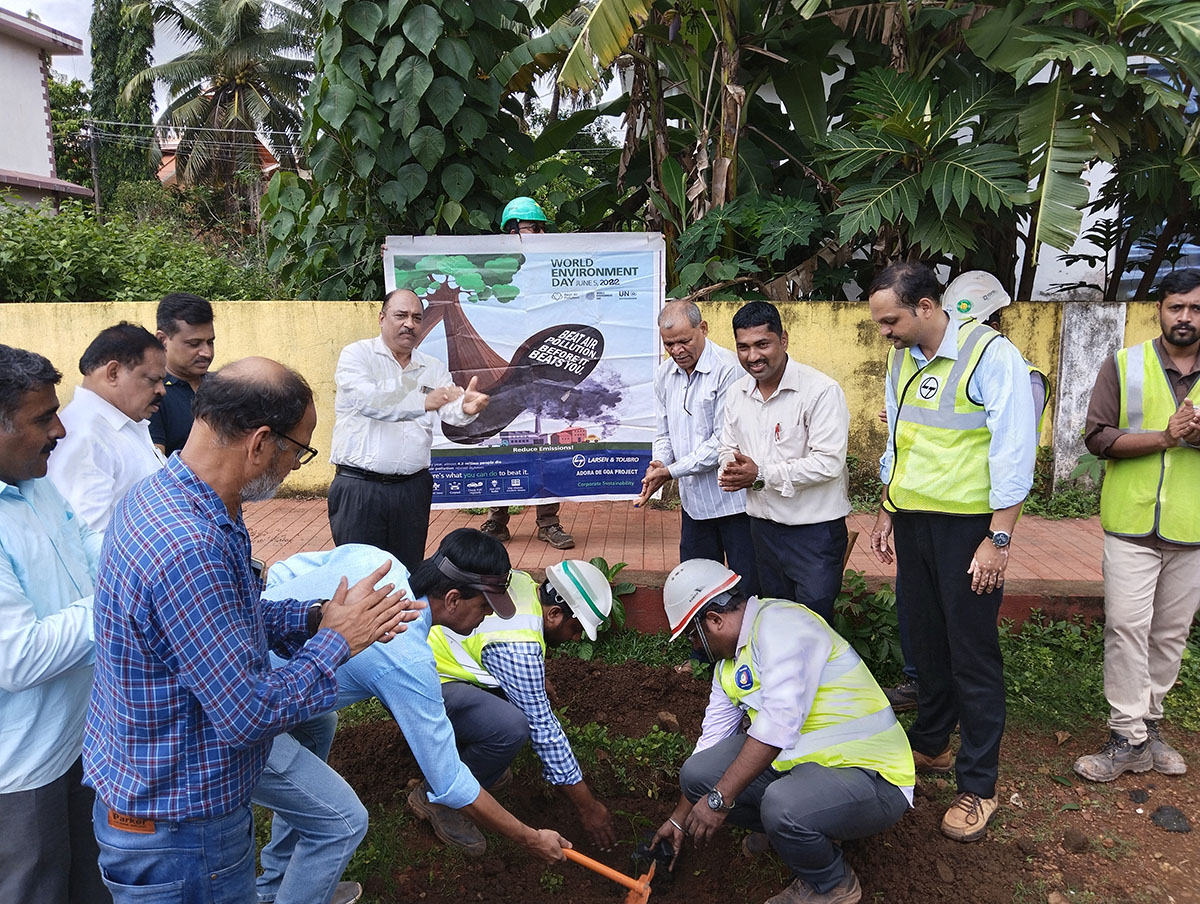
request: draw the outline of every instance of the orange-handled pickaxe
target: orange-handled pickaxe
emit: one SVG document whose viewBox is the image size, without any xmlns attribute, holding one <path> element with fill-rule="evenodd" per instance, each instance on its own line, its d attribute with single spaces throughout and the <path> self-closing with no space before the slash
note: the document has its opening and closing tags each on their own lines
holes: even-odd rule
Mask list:
<svg viewBox="0 0 1200 904">
<path fill-rule="evenodd" d="M 646 904 L 649 899 L 651 889 L 650 884 L 654 876 L 656 864 L 651 862 L 650 871 L 636 879 L 634 879 L 572 849 L 563 848 L 563 852 L 566 857 L 630 889 L 625 899 L 625 904 Z"/>
</svg>

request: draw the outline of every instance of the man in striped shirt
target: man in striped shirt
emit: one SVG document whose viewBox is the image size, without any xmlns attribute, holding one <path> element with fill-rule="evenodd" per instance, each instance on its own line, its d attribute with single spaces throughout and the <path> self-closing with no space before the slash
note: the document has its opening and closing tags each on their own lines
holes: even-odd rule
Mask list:
<svg viewBox="0 0 1200 904">
<path fill-rule="evenodd" d="M 725 563 L 743 577 L 743 585 L 751 596 L 758 592 L 757 568 L 746 507 L 746 491 L 724 492 L 717 483 L 718 451 L 727 391 L 743 374 L 735 354 L 707 339 L 707 326 L 696 303 L 678 300 L 667 303 L 658 319 L 660 335 L 669 358 L 658 367 L 654 382 L 656 398 L 656 435 L 653 445 L 653 458 L 643 479 L 643 493 L 634 505 L 641 506 L 670 479 L 678 479 L 681 504 L 680 562 L 699 557 Z"/>
</svg>

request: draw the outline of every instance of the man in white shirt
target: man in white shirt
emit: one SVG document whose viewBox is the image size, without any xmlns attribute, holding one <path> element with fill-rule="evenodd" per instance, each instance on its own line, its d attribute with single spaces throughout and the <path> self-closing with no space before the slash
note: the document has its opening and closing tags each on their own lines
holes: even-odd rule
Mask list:
<svg viewBox="0 0 1200 904">
<path fill-rule="evenodd" d="M 724 427 L 719 451 L 721 487 L 729 492 L 747 490 L 747 506 L 756 553 L 761 596 L 792 600 L 808 607 L 830 622 L 835 598 L 840 591 L 848 536 L 845 519 L 850 510 L 846 461 L 850 413 L 838 382 L 812 367 L 791 360 L 787 353 L 788 338 L 774 304 L 756 300 L 741 307 L 732 318 L 738 357 L 748 374 L 731 387 L 726 402 Z"/>
<path fill-rule="evenodd" d="M 337 471 L 327 498 L 332 535 L 336 544 L 365 543 L 391 552 L 412 571 L 424 560 L 433 482 L 429 470 L 435 416 L 446 423 L 462 426 L 472 422 L 490 398 L 477 390 L 475 377 L 464 390 L 454 384 L 446 364 L 416 350 L 425 306 L 411 290 L 399 289 L 390 294 L 379 311 L 380 336 L 353 343 L 342 350 L 335 373 L 336 395 L 331 460 Z"/>
<path fill-rule="evenodd" d="M 166 461 L 151 440 L 148 419 L 157 410 L 165 392 L 166 357 L 162 342 L 141 326 L 123 322 L 102 330 L 86 349 L 78 364 L 85 379 L 59 417 L 67 433 L 50 458 L 48 476 L 76 513 L 94 530 L 105 531 L 118 501 L 134 483 L 158 470 Z"/>
<path fill-rule="evenodd" d="M 718 451 L 728 389 L 743 375 L 735 354 L 707 339 L 707 324 L 695 302 L 677 300 L 667 303 L 658 319 L 660 337 L 670 358 L 659 365 L 654 380 L 656 400 L 656 432 L 652 459 L 643 478 L 643 492 L 634 505 L 641 507 L 667 480 L 678 479 L 681 507 L 680 562 L 699 557 L 725 563 L 742 576 L 742 588 L 751 596 L 758 592 L 757 570 L 744 489 L 729 493 L 723 492 L 717 481 Z"/>
</svg>

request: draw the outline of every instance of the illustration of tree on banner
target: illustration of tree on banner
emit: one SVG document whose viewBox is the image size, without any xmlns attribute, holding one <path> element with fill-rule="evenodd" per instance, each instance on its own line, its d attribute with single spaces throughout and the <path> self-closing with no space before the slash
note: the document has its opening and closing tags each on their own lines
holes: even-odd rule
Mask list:
<svg viewBox="0 0 1200 904">
<path fill-rule="evenodd" d="M 487 392 L 510 364 L 497 354 L 477 332 L 460 307 L 463 299 L 473 304 L 492 297 L 505 304 L 518 296 L 520 290 L 511 282 L 525 261 L 524 254 L 503 255 L 425 255 L 405 269 L 398 258 L 395 276 L 397 289 L 410 289 L 423 299 L 427 307 L 418 335 L 418 343 L 444 320 L 450 370 L 457 381 L 462 382 L 478 376 L 480 391 Z"/>
<path fill-rule="evenodd" d="M 478 389 L 492 397 L 488 406 L 474 422 L 462 428 L 443 423 L 443 432 L 450 440 L 465 444 L 479 443 L 506 428 L 514 419 L 526 410 L 541 410 L 555 397 L 564 397 L 590 374 L 603 355 L 604 339 L 598 328 L 569 322 L 540 330 L 522 342 L 508 362 L 493 350 L 473 326 L 462 308 L 463 299 L 473 304 L 491 298 L 507 304 L 520 294 L 512 279 L 526 260 L 523 254 L 494 255 L 424 255 L 409 266 L 396 264 L 396 289 L 410 289 L 426 302 L 426 311 L 418 337 L 419 342 L 439 323 L 444 324 L 449 368 L 457 384 L 465 385 L 475 377 Z"/>
</svg>

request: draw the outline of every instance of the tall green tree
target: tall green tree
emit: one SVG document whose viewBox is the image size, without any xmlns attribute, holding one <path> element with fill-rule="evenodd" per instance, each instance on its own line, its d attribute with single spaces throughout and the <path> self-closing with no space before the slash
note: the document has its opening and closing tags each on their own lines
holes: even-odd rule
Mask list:
<svg viewBox="0 0 1200 904">
<path fill-rule="evenodd" d="M 84 133 L 85 123 L 90 117 L 89 108 L 89 92 L 85 83 L 78 79 L 69 79 L 61 74 L 51 71 L 48 81 L 48 88 L 56 169 L 59 178 L 81 185 L 91 186 L 92 178 L 88 140 Z"/>
<path fill-rule="evenodd" d="M 525 6 L 515 0 L 325 0 L 313 88 L 306 107 L 305 138 L 312 172 L 311 184 L 285 172 L 273 178 L 263 207 L 271 259 L 307 298 L 378 298 L 382 291 L 379 245 L 387 234 L 483 233 L 499 230 L 498 216 L 507 200 L 526 191 L 518 179 L 539 160 L 557 151 L 581 126 L 596 119 L 594 109 L 546 130 L 537 143 L 522 130 L 523 108 L 515 93 L 527 87 L 532 73 L 546 69 L 556 48 L 566 49 L 566 37 L 541 42 L 529 36 L 532 23 Z"/>
<path fill-rule="evenodd" d="M 95 0 L 90 28 L 92 68 L 91 116 L 97 122 L 92 127 L 97 144 L 99 187 L 102 199 L 109 197 L 121 182 L 144 180 L 152 175 L 148 150 L 153 112 L 152 84 L 146 84 L 127 94 L 123 94 L 126 83 L 150 65 L 154 38 L 152 25 L 148 18 L 130 16 L 128 0 Z M 129 123 L 135 125 L 123 126 L 116 123 Z"/>
<path fill-rule="evenodd" d="M 131 11 L 139 17 L 151 13 L 154 20 L 172 28 L 188 49 L 175 59 L 142 69 L 125 85 L 124 96 L 131 99 L 160 81 L 166 86 L 170 99 L 157 122 L 177 134 L 176 170 L 182 184 L 208 184 L 223 190 L 231 213 L 245 200 L 255 209 L 261 191 L 258 135 L 265 141 L 284 168 L 295 169 L 302 122 L 301 105 L 312 74 L 312 61 L 302 53 L 311 45 L 311 10 L 302 4 L 288 5 L 267 0 L 169 0 L 160 4 L 142 4 Z"/>
</svg>

